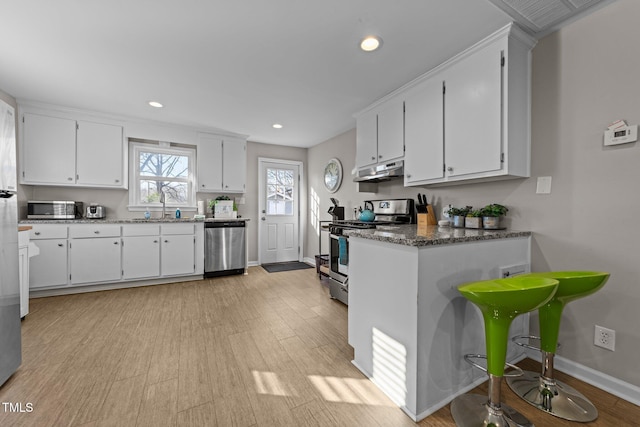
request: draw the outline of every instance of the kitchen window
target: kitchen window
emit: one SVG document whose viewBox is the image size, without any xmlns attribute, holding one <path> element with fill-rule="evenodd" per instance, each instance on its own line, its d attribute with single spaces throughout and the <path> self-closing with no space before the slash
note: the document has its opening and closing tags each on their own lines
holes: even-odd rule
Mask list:
<svg viewBox="0 0 640 427">
<path fill-rule="evenodd" d="M 130 185 L 129 196 L 129 210 L 156 210 L 162 206 L 160 200 L 162 191 L 165 195 L 165 203 L 167 207 L 178 208 L 195 209 L 195 188 L 194 184 L 195 170 L 195 149 L 163 143 L 130 142 L 130 159 L 132 181 Z"/>
</svg>

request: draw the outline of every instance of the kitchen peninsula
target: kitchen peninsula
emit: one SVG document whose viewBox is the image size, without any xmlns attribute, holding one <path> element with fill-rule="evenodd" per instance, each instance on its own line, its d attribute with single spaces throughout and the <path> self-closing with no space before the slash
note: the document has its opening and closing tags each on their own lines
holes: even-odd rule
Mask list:
<svg viewBox="0 0 640 427">
<path fill-rule="evenodd" d="M 486 379 L 487 375 L 464 362 L 464 354 L 485 352 L 483 322 L 480 312 L 457 292 L 457 286 L 466 282 L 501 277 L 504 271 L 515 273 L 529 270 L 531 251 L 531 233 L 506 230 L 490 231 L 431 226 L 419 229 L 416 225 L 396 225 L 367 230 L 350 230 L 345 233 L 349 236 L 349 298 L 348 329 L 349 343 L 354 349 L 354 364 L 414 420 L 422 419 L 449 403 L 456 395 L 466 392 Z M 519 316 L 512 324 L 511 335 L 528 334 L 528 316 Z M 507 358 L 513 362 L 524 354 L 520 347 L 510 345 Z"/>
</svg>

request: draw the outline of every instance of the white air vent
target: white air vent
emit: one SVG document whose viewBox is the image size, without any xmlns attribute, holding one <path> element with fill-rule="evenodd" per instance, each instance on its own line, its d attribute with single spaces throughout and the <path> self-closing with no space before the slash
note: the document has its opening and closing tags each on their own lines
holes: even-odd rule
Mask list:
<svg viewBox="0 0 640 427">
<path fill-rule="evenodd" d="M 493 4 L 502 10 L 514 19 L 518 24 L 526 29 L 534 35 L 539 37 L 544 35 L 559 28 L 563 22 L 575 17 L 585 15 L 587 10 L 596 5 L 601 6 L 612 2 L 614 0 L 488 0 Z"/>
</svg>

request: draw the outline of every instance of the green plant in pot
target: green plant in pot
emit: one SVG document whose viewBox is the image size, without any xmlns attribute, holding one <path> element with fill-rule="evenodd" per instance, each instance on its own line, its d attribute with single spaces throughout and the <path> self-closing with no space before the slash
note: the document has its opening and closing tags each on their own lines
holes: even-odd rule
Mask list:
<svg viewBox="0 0 640 427">
<path fill-rule="evenodd" d="M 472 210 L 467 213 L 465 221 L 465 227 L 468 228 L 472 228 L 477 229 L 482 228 L 482 215 L 481 210 Z"/>
<path fill-rule="evenodd" d="M 488 229 L 500 229 L 500 219 L 508 213 L 508 208 L 504 206 L 499 204 L 494 203 L 484 206 L 480 211 L 482 215 L 483 219 L 483 228 Z"/>
<path fill-rule="evenodd" d="M 458 228 L 465 228 L 465 217 L 467 216 L 468 212 L 472 210 L 472 206 L 467 206 L 463 208 L 450 207 L 447 211 L 450 219 L 451 217 L 452 226 Z"/>
</svg>

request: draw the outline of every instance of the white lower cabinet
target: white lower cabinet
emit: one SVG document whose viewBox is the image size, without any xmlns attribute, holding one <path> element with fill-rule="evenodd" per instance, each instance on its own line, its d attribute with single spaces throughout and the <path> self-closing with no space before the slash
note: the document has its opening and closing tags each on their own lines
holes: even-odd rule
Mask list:
<svg viewBox="0 0 640 427">
<path fill-rule="evenodd" d="M 161 272 L 162 276 L 170 276 L 194 274 L 196 270 L 195 255 L 195 245 L 196 241 L 193 224 L 169 224 L 162 226 L 161 247 Z"/>
<path fill-rule="evenodd" d="M 72 285 L 94 283 L 99 283 L 110 282 L 120 280 L 121 276 L 121 241 L 120 237 L 104 237 L 98 238 L 71 239 L 70 246 L 70 280 Z"/>
<path fill-rule="evenodd" d="M 45 239 L 34 241 L 36 245 L 40 250 L 40 254 L 32 259 L 29 264 L 29 288 L 32 289 L 66 286 L 68 281 L 68 273 L 67 269 L 68 265 L 68 240 L 65 238 L 61 239 Z"/>
<path fill-rule="evenodd" d="M 160 279 L 164 277 L 191 276 L 203 273 L 203 224 L 185 223 L 172 224 L 122 224 L 114 223 L 108 224 L 34 225 L 30 235 L 41 253 L 30 261 L 29 286 L 31 290 L 45 290 L 116 283 L 131 281 Z"/>
</svg>

